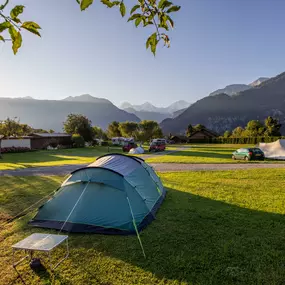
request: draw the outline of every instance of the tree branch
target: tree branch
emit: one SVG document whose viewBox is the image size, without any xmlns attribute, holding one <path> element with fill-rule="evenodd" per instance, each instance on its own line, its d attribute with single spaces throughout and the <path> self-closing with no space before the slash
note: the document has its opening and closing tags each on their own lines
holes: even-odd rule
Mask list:
<svg viewBox="0 0 285 285">
<path fill-rule="evenodd" d="M 157 36 L 158 34 L 159 39 L 161 39 L 161 35 L 159 29 L 159 28 L 156 22 L 155 18 L 154 16 L 153 21 L 157 31 Z M 150 12 L 152 9 L 149 4 L 146 0 L 144 0 L 145 5 L 149 8 Z"/>
</svg>

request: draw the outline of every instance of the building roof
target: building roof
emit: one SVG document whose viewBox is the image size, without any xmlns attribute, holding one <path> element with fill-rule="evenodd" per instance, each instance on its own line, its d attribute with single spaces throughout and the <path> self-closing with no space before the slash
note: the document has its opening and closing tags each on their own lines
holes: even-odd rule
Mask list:
<svg viewBox="0 0 285 285">
<path fill-rule="evenodd" d="M 35 136 L 46 138 L 61 137 L 68 137 L 72 136 L 70 134 L 62 133 L 33 133 L 30 135 Z"/>
<path fill-rule="evenodd" d="M 199 130 L 192 133 L 192 135 L 188 138 L 190 138 L 196 134 L 199 133 L 207 133 L 214 137 L 218 137 L 219 135 L 213 131 L 206 128 L 206 129 Z"/>
</svg>

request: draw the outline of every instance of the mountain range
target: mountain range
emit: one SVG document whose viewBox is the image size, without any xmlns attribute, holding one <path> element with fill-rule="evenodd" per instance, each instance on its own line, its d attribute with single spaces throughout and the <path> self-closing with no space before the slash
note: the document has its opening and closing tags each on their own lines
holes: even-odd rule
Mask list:
<svg viewBox="0 0 285 285">
<path fill-rule="evenodd" d="M 263 80 L 258 79 L 257 82 L 253 82 L 250 88 L 232 95 L 230 95 L 223 93 L 206 97 L 193 104 L 177 117 L 172 119 L 166 119 L 160 124 L 165 134 L 166 133 L 185 133 L 185 130 L 189 124 L 195 125 L 199 123 L 221 134 L 227 130 L 231 130 L 238 126 L 245 126 L 248 121 L 254 119 L 263 121 L 268 116 L 273 116 L 278 118 L 281 123 L 285 124 L 285 72 L 269 79 Z M 281 133 L 285 133 L 283 129 Z"/>
<path fill-rule="evenodd" d="M 244 91 L 255 87 L 259 85 L 263 82 L 267 81 L 270 78 L 263 77 L 261 77 L 259 78 L 253 82 L 247 85 L 248 84 L 233 84 L 229 85 L 224 88 L 216 90 L 209 94 L 209 96 L 214 96 L 220 94 L 226 94 L 230 96 L 232 96 Z"/>
<path fill-rule="evenodd" d="M 4 120 L 8 117 L 12 118 L 17 117 L 22 123 L 26 123 L 34 128 L 51 129 L 62 132 L 63 124 L 68 114 L 73 113 L 86 115 L 91 120 L 93 124 L 99 126 L 104 129 L 106 129 L 109 123 L 116 120 L 120 122 L 127 121 L 133 121 L 138 122 L 141 120 L 136 116 L 118 108 L 108 100 L 106 99 L 92 97 L 91 95 L 86 94 L 74 97 L 69 97 L 62 100 L 38 100 L 31 98 L 17 98 L 13 99 L 9 98 L 0 98 L 0 120 Z"/>
<path fill-rule="evenodd" d="M 181 100 L 173 103 L 167 107 L 157 107 L 152 104 L 148 102 L 143 103 L 145 104 L 137 105 L 133 105 L 127 102 L 125 102 L 119 107 L 122 109 L 130 113 L 134 114 L 142 120 L 154 120 L 158 122 L 160 122 L 167 118 L 173 118 L 180 114 L 184 110 L 191 105 L 187 102 L 183 100 Z"/>
<path fill-rule="evenodd" d="M 191 105 L 185 101 L 178 101 L 167 107 L 157 107 L 148 102 L 141 105 L 132 105 L 129 103 L 122 104 L 121 109 L 108 100 L 103 98 L 97 98 L 88 94 L 72 97 L 70 96 L 62 100 L 37 100 L 30 97 L 17 98 L 13 99 L 9 98 L 0 98 L 0 120 L 16 117 L 22 122 L 30 125 L 35 128 L 50 129 L 57 131 L 61 131 L 65 120 L 68 114 L 73 113 L 82 114 L 88 117 L 95 124 L 106 130 L 109 123 L 113 121 L 117 121 L 121 122 L 126 121 L 155 120 L 159 122 L 165 134 L 172 133 L 185 133 L 186 127 L 190 124 L 202 124 L 211 129 L 221 134 L 226 130 L 231 130 L 238 126 L 245 126 L 248 121 L 254 119 L 263 120 L 270 115 L 279 118 L 280 122 L 285 124 L 285 72 L 273 78 L 260 78 L 248 85 L 233 84 L 213 92 L 211 94 Z M 240 86 L 236 88 L 229 88 L 229 86 Z"/>
</svg>

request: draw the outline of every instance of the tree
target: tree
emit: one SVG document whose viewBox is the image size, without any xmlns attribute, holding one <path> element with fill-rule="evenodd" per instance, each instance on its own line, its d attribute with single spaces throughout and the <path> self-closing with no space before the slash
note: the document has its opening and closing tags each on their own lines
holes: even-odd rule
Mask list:
<svg viewBox="0 0 285 285">
<path fill-rule="evenodd" d="M 120 122 L 119 129 L 121 133 L 124 137 L 134 137 L 136 132 L 137 130 L 138 132 L 138 123 L 134 122 L 127 122 L 129 121 L 121 123 Z"/>
<path fill-rule="evenodd" d="M 279 122 L 279 120 L 270 116 L 265 119 L 265 125 L 266 129 L 265 134 L 267 136 L 279 136 L 281 135 L 280 130 L 281 126 L 282 126 Z"/>
<path fill-rule="evenodd" d="M 107 135 L 105 133 L 101 128 L 97 126 L 93 126 L 93 138 L 97 138 L 100 139 L 105 140 L 107 139 Z"/>
<path fill-rule="evenodd" d="M 154 25 L 155 32 L 146 40 L 146 49 L 150 48 L 151 52 L 155 55 L 158 43 L 161 41 L 168 47 L 170 46 L 169 36 L 164 32 L 169 30 L 169 27 L 174 28 L 174 22 L 170 16 L 171 13 L 176 12 L 180 10 L 180 6 L 175 6 L 172 2 L 165 0 L 135 0 L 136 4 L 132 7 L 128 21 L 134 21 L 136 27 L 141 26 L 145 27 L 150 25 Z M 15 55 L 22 44 L 22 38 L 21 31 L 24 29 L 36 35 L 41 36 L 38 30 L 42 28 L 37 23 L 29 21 L 22 23 L 19 17 L 19 15 L 23 13 L 25 6 L 21 5 L 17 5 L 10 11 L 10 15 L 4 15 L 4 10 L 7 6 L 10 0 L 5 0 L 4 4 L 0 6 L 0 18 L 3 18 L 4 22 L 0 23 L 0 40 L 4 41 L 8 40 L 12 40 L 12 48 Z M 126 13 L 126 7 L 123 0 L 118 1 L 106 0 L 101 0 L 101 3 L 110 8 L 117 6 L 119 9 L 122 17 L 124 17 Z M 76 0 L 80 7 L 81 11 L 86 10 L 93 2 L 93 0 Z M 2 33 L 7 30 L 11 38 L 5 39 Z"/>
<path fill-rule="evenodd" d="M 78 134 L 83 137 L 86 142 L 91 141 L 92 141 L 93 134 L 93 130 L 91 125 L 91 121 L 86 117 L 82 115 L 78 114 L 69 114 L 67 117 L 66 121 L 64 123 L 64 129 L 66 133 L 71 134 Z"/>
<path fill-rule="evenodd" d="M 192 125 L 190 123 L 187 128 L 186 133 L 187 137 L 189 137 L 194 133 L 194 129 Z"/>
<path fill-rule="evenodd" d="M 20 124 L 20 121 L 16 118 L 12 119 L 8 117 L 6 120 L 0 121 L 0 135 L 3 135 L 7 137 L 12 136 L 18 136 L 27 135 L 31 129 L 28 125 L 24 125 Z"/>
<path fill-rule="evenodd" d="M 231 131 L 225 131 L 224 136 L 225 138 L 229 138 L 232 134 Z"/>
<path fill-rule="evenodd" d="M 33 132 L 36 133 L 50 133 L 46 130 L 42 129 L 33 129 Z"/>
<path fill-rule="evenodd" d="M 247 137 L 255 137 L 264 135 L 265 128 L 263 124 L 260 121 L 256 120 L 252 120 L 248 122 L 244 132 L 243 135 Z"/>
<path fill-rule="evenodd" d="M 12 119 L 8 118 L 6 120 L 2 121 L 1 122 L 0 130 L 0 134 L 6 137 L 15 136 L 19 136 L 19 135 L 21 132 L 21 125 L 18 119 L 16 118 Z"/>
<path fill-rule="evenodd" d="M 139 129 L 140 141 L 144 141 L 142 142 L 148 141 L 154 138 L 158 138 L 163 136 L 162 131 L 157 122 L 155 121 L 148 120 L 144 120 L 139 123 Z"/>
<path fill-rule="evenodd" d="M 232 137 L 236 137 L 238 138 L 243 136 L 244 129 L 240 126 L 236 127 L 232 132 Z"/>
<path fill-rule="evenodd" d="M 207 128 L 205 126 L 201 124 L 196 124 L 198 125 L 194 126 L 194 131 L 199 131 L 204 130 Z"/>
<path fill-rule="evenodd" d="M 119 128 L 119 122 L 115 121 L 112 121 L 114 122 L 110 123 L 107 129 L 107 134 L 110 139 L 113 137 L 120 137 L 122 136 L 121 132 Z"/>
</svg>

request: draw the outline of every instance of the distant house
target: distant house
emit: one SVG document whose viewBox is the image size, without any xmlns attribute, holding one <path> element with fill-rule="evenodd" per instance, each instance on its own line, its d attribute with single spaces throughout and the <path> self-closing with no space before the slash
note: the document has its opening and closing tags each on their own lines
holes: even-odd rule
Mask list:
<svg viewBox="0 0 285 285">
<path fill-rule="evenodd" d="M 176 143 L 187 143 L 188 138 L 186 136 L 178 135 L 173 135 L 175 136 L 171 136 L 170 139 L 170 140 L 175 142 Z"/>
<path fill-rule="evenodd" d="M 62 133 L 33 133 L 29 135 L 31 138 L 31 149 L 45 149 L 49 146 L 51 146 L 55 147 L 59 145 L 60 145 L 67 148 L 72 146 L 72 137 L 70 134 Z"/>
<path fill-rule="evenodd" d="M 208 129 L 203 129 L 198 131 L 197 131 L 193 133 L 189 138 L 188 136 L 188 142 L 206 142 L 210 142 L 213 138 L 217 138 L 219 135 L 216 133 Z"/>
</svg>

